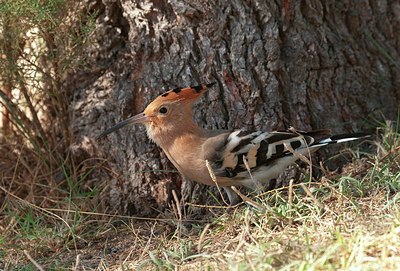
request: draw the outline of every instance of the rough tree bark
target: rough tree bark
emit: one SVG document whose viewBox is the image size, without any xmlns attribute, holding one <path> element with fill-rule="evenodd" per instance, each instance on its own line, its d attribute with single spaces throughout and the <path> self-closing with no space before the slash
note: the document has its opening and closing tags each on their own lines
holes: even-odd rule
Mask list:
<svg viewBox="0 0 400 271">
<path fill-rule="evenodd" d="M 99 170 L 93 175 L 97 182 L 105 182 L 104 197 L 105 206 L 120 213 L 149 215 L 154 210 L 166 208 L 172 189 L 180 190 L 180 175 L 167 171 L 173 169 L 161 150 L 148 140 L 143 127 L 128 127 L 102 141 L 89 140 L 107 128 L 126 117 L 142 111 L 149 102 L 163 91 L 170 88 L 214 81 L 219 82 L 204 98 L 194 111 L 195 119 L 203 126 L 211 129 L 245 127 L 267 130 L 284 129 L 293 126 L 299 129 L 331 128 L 336 132 L 356 131 L 365 126 L 365 120 L 376 116 L 394 119 L 399 108 L 400 94 L 400 66 L 399 62 L 400 30 L 400 3 L 396 1 L 369 0 L 359 1 L 284 0 L 274 1 L 250 0 L 245 1 L 203 0 L 145 0 L 139 1 L 117 0 L 90 0 L 88 10 L 97 12 L 96 35 L 97 43 L 87 52 L 93 56 L 93 63 L 88 69 L 71 74 L 66 81 L 74 92 L 73 100 L 75 119 L 73 124 L 76 137 L 75 150 L 82 150 L 93 156 L 100 156 L 108 159 L 104 167 L 113 170 Z"/>
</svg>

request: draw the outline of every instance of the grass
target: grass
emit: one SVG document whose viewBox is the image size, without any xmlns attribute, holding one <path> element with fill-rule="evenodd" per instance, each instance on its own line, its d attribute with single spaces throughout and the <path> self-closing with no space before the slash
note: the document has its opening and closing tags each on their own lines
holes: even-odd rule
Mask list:
<svg viewBox="0 0 400 271">
<path fill-rule="evenodd" d="M 267 192 L 253 199 L 264 207 L 262 211 L 244 204 L 228 210 L 223 206 L 196 206 L 186 203 L 186 208 L 191 210 L 191 215 L 185 215 L 177 211 L 182 203 L 171 203 L 171 210 L 154 219 L 136 219 L 87 211 L 87 201 L 96 195 L 96 191 L 83 192 L 80 187 L 66 185 L 65 198 L 53 199 L 60 209 L 44 207 L 31 203 L 18 197 L 10 190 L 6 190 L 8 196 L 3 204 L 0 226 L 0 268 L 6 270 L 82 270 L 301 270 L 400 270 L 400 210 L 399 206 L 400 166 L 400 151 L 399 134 L 392 129 L 385 132 L 385 136 L 376 142 L 377 153 L 359 158 L 359 152 L 355 153 L 353 162 L 346 165 L 340 174 L 326 171 L 322 178 L 312 183 L 298 184 Z M 207 209 L 207 215 L 196 218 L 196 212 Z"/>
<path fill-rule="evenodd" d="M 91 174 L 99 163 L 93 159 L 76 162 L 69 151 L 72 141 L 72 132 L 70 127 L 67 92 L 62 80 L 68 73 L 86 66 L 88 60 L 84 48 L 90 45 L 95 28 L 96 15 L 77 2 L 66 0 L 39 1 L 35 0 L 5 1 L 0 6 L 0 22 L 3 41 L 0 45 L 0 83 L 4 93 L 0 91 L 0 105 L 9 119 L 0 132 L 0 270 L 247 270 L 399 270 L 400 254 L 399 242 L 400 234 L 399 189 L 400 185 L 399 128 L 390 123 L 382 123 L 375 154 L 366 156 L 354 151 L 354 161 L 346 166 L 340 174 L 326 171 L 321 179 L 314 182 L 277 189 L 254 198 L 262 210 L 243 204 L 228 210 L 216 194 L 215 199 L 221 206 L 197 206 L 185 203 L 186 212 L 179 212 L 184 205 L 178 199 L 171 203 L 171 208 L 156 218 L 139 218 L 112 215 L 100 212 L 98 207 L 101 202 L 101 188 L 93 185 Z M 398 66 L 382 45 L 371 38 L 373 43 L 390 62 Z M 19 98 L 13 97 L 12 90 L 19 90 Z M 30 46 L 32 50 L 23 50 L 23 45 Z M 54 113 L 47 112 L 45 108 L 51 108 Z"/>
</svg>

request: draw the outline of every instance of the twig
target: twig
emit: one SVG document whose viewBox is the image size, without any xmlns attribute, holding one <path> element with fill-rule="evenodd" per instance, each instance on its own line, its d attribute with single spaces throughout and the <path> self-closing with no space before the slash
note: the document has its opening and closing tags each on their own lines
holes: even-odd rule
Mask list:
<svg viewBox="0 0 400 271">
<path fill-rule="evenodd" d="M 291 226 L 293 222 L 292 215 L 291 211 L 293 203 L 293 184 L 294 180 L 292 178 L 289 182 L 288 200 L 289 208 L 290 217 L 289 218 L 289 225 Z"/>
<path fill-rule="evenodd" d="M 33 105 L 30 97 L 25 83 L 22 78 L 24 78 L 18 74 L 19 83 L 20 89 L 24 96 L 26 102 L 31 114 L 32 118 L 32 122 L 37 131 L 41 138 L 41 146 L 46 137 L 46 135 L 38 117 L 38 113 L 35 109 Z"/>
<path fill-rule="evenodd" d="M 267 209 L 264 206 L 254 201 L 240 192 L 236 187 L 232 186 L 230 188 L 237 194 L 241 197 L 242 200 L 256 208 L 260 210 L 264 211 Z"/>
<path fill-rule="evenodd" d="M 63 221 L 72 233 L 72 230 L 67 222 L 62 218 L 58 215 L 52 212 L 61 212 L 72 211 L 67 209 L 51 208 L 44 208 L 31 203 L 17 196 L 6 189 L 2 186 L 0 186 L 0 190 L 4 191 L 8 195 L 9 195 L 21 203 L 40 211 L 49 216 L 54 217 Z M 174 221 L 174 219 L 161 218 L 143 217 L 123 215 L 110 214 L 84 211 L 75 210 L 73 211 L 80 214 L 91 215 L 110 217 L 140 220 L 148 221 L 152 221 L 169 222 Z M 209 222 L 209 220 L 204 220 L 188 219 L 184 221 L 191 222 Z M 223 207 L 226 208 L 228 207 Z"/>
<path fill-rule="evenodd" d="M 244 155 L 243 157 L 243 162 L 247 171 L 248 171 L 248 173 L 251 178 L 252 182 L 256 185 L 256 189 L 254 189 L 258 192 L 262 192 L 263 191 L 263 187 L 262 186 L 259 182 L 259 181 L 254 179 L 252 175 L 251 170 L 249 166 L 248 162 L 245 157 Z"/>
<path fill-rule="evenodd" d="M 35 209 L 39 210 L 44 213 L 52 217 L 54 217 L 62 221 L 68 228 L 71 234 L 73 231 L 67 221 L 58 215 L 52 212 L 45 208 L 40 207 L 25 200 L 10 192 L 6 189 L 4 187 L 0 186 L 0 190 L 2 190 L 7 194 L 18 200 L 20 202 Z M 75 238 L 73 238 L 75 248 L 77 247 L 76 245 Z"/>
<path fill-rule="evenodd" d="M 250 177 L 253 182 L 254 182 L 254 180 L 249 166 L 248 163 L 247 158 L 246 160 L 245 156 L 243 156 L 243 161 L 247 171 L 248 171 Z"/>
<path fill-rule="evenodd" d="M 193 207 L 201 208 L 214 209 L 229 209 L 233 207 L 231 206 L 225 206 L 213 205 L 197 204 L 192 203 L 188 202 L 190 203 L 185 203 L 185 205 Z M 189 221 L 191 220 L 186 220 Z"/>
<path fill-rule="evenodd" d="M 78 269 L 78 268 L 80 261 L 80 254 L 78 254 L 77 256 L 76 254 L 76 259 L 75 264 L 72 268 L 73 271 L 79 270 Z"/>
<path fill-rule="evenodd" d="M 296 151 L 290 146 L 286 143 L 283 143 L 286 149 L 290 152 L 297 158 L 308 164 L 310 168 L 310 182 L 312 179 L 312 169 L 311 154 L 309 149 L 307 145 L 307 147 L 309 158 L 308 158 Z"/>
<path fill-rule="evenodd" d="M 265 208 L 261 205 L 247 197 L 242 194 L 241 193 L 240 191 L 235 188 L 236 189 L 233 189 L 235 193 L 237 193 L 244 201 L 249 203 L 257 208 L 262 210 L 265 211 Z M 251 171 L 251 170 L 245 157 L 244 155 L 243 158 L 243 162 L 247 171 L 248 171 L 249 175 L 250 176 L 252 181 L 256 186 L 256 191 L 262 191 L 262 188 L 259 182 L 253 178 Z"/>
<path fill-rule="evenodd" d="M 23 252 L 26 256 L 37 269 L 41 271 L 42 271 L 46 270 L 34 260 L 26 250 L 23 250 Z"/>
<path fill-rule="evenodd" d="M 395 157 L 394 155 L 393 159 L 397 158 L 400 154 L 400 146 L 397 146 L 397 147 L 389 152 L 380 159 L 379 158 L 378 163 L 381 163 L 388 158 L 391 154 L 395 154 Z M 374 164 L 368 164 L 366 167 L 361 170 L 357 172 L 355 172 L 353 176 L 357 176 L 363 173 L 367 170 L 371 168 Z"/>
<path fill-rule="evenodd" d="M 305 183 L 300 183 L 300 185 L 302 188 L 306 193 L 312 200 L 312 201 L 322 209 L 326 209 L 326 207 L 315 198 L 311 192 L 304 184 Z"/>
<path fill-rule="evenodd" d="M 183 222 L 181 209 L 180 202 L 175 191 L 176 190 L 172 190 L 172 194 L 174 199 L 178 214 L 179 222 L 179 238 L 181 238 L 182 224 L 183 226 L 182 220 Z"/>
<path fill-rule="evenodd" d="M 319 162 L 320 168 L 324 176 L 328 176 L 330 177 L 333 175 L 328 171 L 329 170 L 325 168 L 322 161 Z"/>
<path fill-rule="evenodd" d="M 214 172 L 208 160 L 204 161 L 206 162 L 206 166 L 209 172 L 209 174 L 214 183 L 215 183 L 220 195 L 221 195 L 221 197 L 223 201 L 226 205 L 230 205 L 226 202 L 225 198 L 224 198 L 219 186 L 217 182 L 217 180 Z"/>
<path fill-rule="evenodd" d="M 198 253 L 202 252 L 201 251 L 203 242 L 206 234 L 211 225 L 212 224 L 206 224 L 206 225 L 203 230 L 200 236 L 197 248 Z"/>
</svg>

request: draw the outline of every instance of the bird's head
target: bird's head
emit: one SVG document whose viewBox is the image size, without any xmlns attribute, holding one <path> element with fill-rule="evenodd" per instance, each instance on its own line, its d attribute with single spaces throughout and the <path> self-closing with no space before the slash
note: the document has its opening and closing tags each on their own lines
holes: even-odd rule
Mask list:
<svg viewBox="0 0 400 271">
<path fill-rule="evenodd" d="M 183 88 L 176 88 L 162 94 L 150 103 L 143 112 L 127 119 L 106 130 L 97 137 L 101 138 L 129 124 L 136 124 L 140 123 L 145 124 L 150 138 L 154 139 L 155 135 L 159 133 L 163 133 L 165 134 L 184 128 L 188 121 L 192 121 L 191 111 L 193 103 L 205 93 L 209 87 L 213 86 L 215 83 Z"/>
</svg>

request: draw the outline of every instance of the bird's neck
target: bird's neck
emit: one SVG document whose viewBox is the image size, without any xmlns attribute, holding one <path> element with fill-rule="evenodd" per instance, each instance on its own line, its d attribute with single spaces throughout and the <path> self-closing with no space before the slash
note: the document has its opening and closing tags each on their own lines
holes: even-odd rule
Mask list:
<svg viewBox="0 0 400 271">
<path fill-rule="evenodd" d="M 148 126 L 147 129 L 148 136 L 159 146 L 166 152 L 177 147 L 178 146 L 188 144 L 189 147 L 191 143 L 197 141 L 199 142 L 203 140 L 204 134 L 204 130 L 191 120 L 185 122 L 170 124 L 172 125 L 155 125 L 153 124 Z"/>
<path fill-rule="evenodd" d="M 192 162 L 199 154 L 199 147 L 205 141 L 203 129 L 198 126 L 192 121 L 187 121 L 181 124 L 154 126 L 148 126 L 147 129 L 149 137 L 160 147 L 161 147 L 169 159 L 182 174 L 185 174 L 185 166 L 191 166 Z"/>
</svg>

